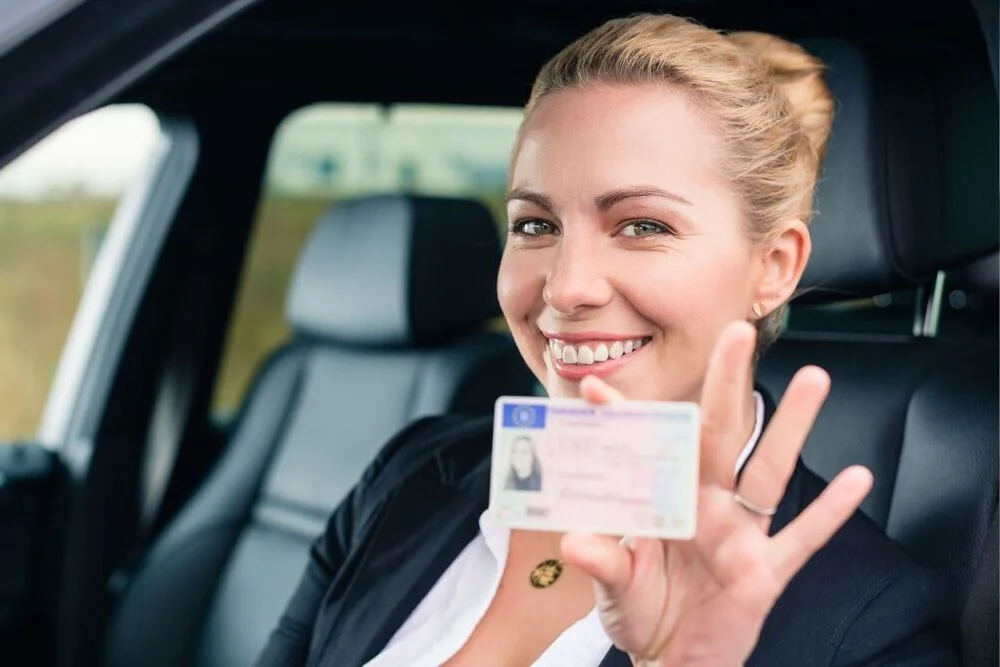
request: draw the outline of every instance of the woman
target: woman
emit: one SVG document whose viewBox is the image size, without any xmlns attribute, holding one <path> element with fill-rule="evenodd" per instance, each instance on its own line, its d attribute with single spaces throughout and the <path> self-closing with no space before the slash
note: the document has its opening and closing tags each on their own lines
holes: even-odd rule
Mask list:
<svg viewBox="0 0 1000 667">
<path fill-rule="evenodd" d="M 535 491 L 541 490 L 541 468 L 531 439 L 526 436 L 518 436 L 510 443 L 510 468 L 505 486 L 508 490 Z"/>
<path fill-rule="evenodd" d="M 390 442 L 331 520 L 326 534 L 316 544 L 308 570 L 262 657 L 260 665 L 426 666 L 495 665 L 699 667 L 845 665 L 957 665 L 947 626 L 934 615 L 939 605 L 931 579 L 856 511 L 873 481 L 865 469 L 849 468 L 826 486 L 800 464 L 798 454 L 830 384 L 823 370 L 805 367 L 795 376 L 777 410 L 751 380 L 755 359 L 777 335 L 785 303 L 794 293 L 811 250 L 807 221 L 832 115 L 832 100 L 821 79 L 821 65 L 798 47 L 762 34 L 721 34 L 677 17 L 645 15 L 607 23 L 566 48 L 542 69 L 533 87 L 510 167 L 509 235 L 497 283 L 501 306 L 521 355 L 551 396 L 582 397 L 594 403 L 631 399 L 699 401 L 703 421 L 697 536 L 684 542 L 504 530 L 485 512 L 489 483 L 490 421 L 443 417 L 417 422 Z"/>
</svg>

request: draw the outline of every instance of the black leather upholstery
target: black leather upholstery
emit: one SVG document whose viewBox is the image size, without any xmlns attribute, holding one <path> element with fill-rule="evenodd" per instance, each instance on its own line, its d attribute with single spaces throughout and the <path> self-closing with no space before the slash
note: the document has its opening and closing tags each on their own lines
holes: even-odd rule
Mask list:
<svg viewBox="0 0 1000 667">
<path fill-rule="evenodd" d="M 909 61 L 896 65 L 885 63 L 859 46 L 841 39 L 804 40 L 803 45 L 828 65 L 827 79 L 837 103 L 831 138 L 816 197 L 816 215 L 811 224 L 813 253 L 803 278 L 800 302 L 835 301 L 884 293 L 927 281 L 936 271 L 970 261 L 996 247 L 1000 234 L 997 225 L 971 223 L 997 219 L 996 187 L 997 103 L 988 77 L 965 72 L 955 76 L 961 81 L 938 81 Z"/>
<path fill-rule="evenodd" d="M 305 568 L 310 542 L 323 531 L 325 520 L 381 446 L 406 423 L 422 415 L 446 412 L 489 414 L 499 393 L 530 394 L 534 382 L 507 336 L 471 332 L 497 311 L 494 283 L 500 240 L 486 210 L 471 202 L 388 195 L 344 204 L 325 217 L 309 240 L 289 293 L 288 314 L 298 335 L 290 345 L 276 353 L 259 373 L 225 454 L 204 485 L 152 549 L 121 600 L 110 633 L 106 663 L 119 667 L 246 666 L 255 660 Z M 423 245 L 421 258 L 411 257 L 413 242 Z"/>
<path fill-rule="evenodd" d="M 1000 199 L 997 195 L 997 185 L 1000 180 L 998 98 L 989 70 L 966 67 L 949 67 L 936 86 L 935 97 L 939 118 L 937 138 L 942 162 L 940 185 L 945 195 L 943 203 L 945 218 L 953 224 L 931 226 L 923 243 L 937 248 L 939 268 L 950 269 L 967 265 L 997 247 L 997 236 L 1000 232 Z"/>
<path fill-rule="evenodd" d="M 998 541 L 997 508 L 994 508 L 992 522 L 984 543 L 984 550 L 974 574 L 970 596 L 964 610 L 961 624 L 963 661 L 964 667 L 977 667 L 1000 664 L 1000 651 L 998 651 L 998 630 L 1000 630 L 1000 609 L 998 609 L 998 561 L 997 554 L 1000 549 Z"/>
<path fill-rule="evenodd" d="M 797 368 L 816 363 L 832 375 L 832 391 L 802 453 L 807 464 L 828 480 L 849 464 L 860 463 L 872 469 L 877 483 L 862 508 L 918 560 L 938 570 L 954 587 L 957 621 L 961 607 L 975 593 L 976 606 L 966 610 L 966 643 L 996 648 L 996 632 L 981 621 L 985 609 L 996 607 L 998 597 L 973 590 L 972 580 L 984 559 L 998 558 L 986 537 L 997 507 L 998 413 L 998 377 L 997 340 L 958 336 L 932 339 L 864 333 L 864 315 L 844 313 L 840 316 L 861 318 L 849 333 L 788 332 L 762 357 L 758 379 L 778 397 Z M 827 169 L 817 195 L 820 214 L 812 224 L 814 251 L 806 283 L 822 287 L 801 301 L 834 301 L 840 298 L 872 295 L 928 283 L 938 271 L 996 251 L 998 232 L 996 160 L 997 100 L 992 91 L 965 89 L 988 84 L 990 80 L 962 74 L 944 84 L 918 68 L 892 67 L 841 41 L 806 45 L 826 60 L 838 104 Z M 987 185 L 981 173 L 994 174 Z"/>
<path fill-rule="evenodd" d="M 893 140 L 894 133 L 907 131 L 895 122 L 887 122 L 876 100 L 881 73 L 873 68 L 868 54 L 858 46 L 842 40 L 814 40 L 803 45 L 828 65 L 827 81 L 838 102 L 822 176 L 817 187 L 816 214 L 811 226 L 814 243 L 814 252 L 802 281 L 803 300 L 837 300 L 852 296 L 865 296 L 887 285 L 893 286 L 927 278 L 927 269 L 918 262 L 908 265 L 899 261 L 900 248 L 892 232 L 894 228 L 912 229 L 917 220 L 906 215 L 932 216 L 939 207 L 932 201 L 939 190 L 932 188 L 913 188 L 912 183 L 926 171 L 889 153 L 902 145 L 924 154 L 918 157 L 921 165 L 934 164 L 931 142 L 899 142 Z M 931 123 L 925 114 L 932 97 L 923 89 L 910 95 L 917 117 L 914 122 Z M 906 201 L 908 205 L 899 210 L 889 205 L 894 200 Z"/>
<path fill-rule="evenodd" d="M 946 283 L 947 296 L 942 305 L 943 313 L 939 328 L 940 335 L 951 337 L 978 337 L 997 340 L 1000 329 L 1000 254 L 995 253 L 957 270 L 948 273 Z"/>
<path fill-rule="evenodd" d="M 500 255 L 496 226 L 488 210 L 476 202 L 456 199 L 384 195 L 359 199 L 334 207 L 314 230 L 295 274 L 287 307 L 288 320 L 298 332 L 353 345 L 417 346 L 439 342 L 474 330 L 486 320 L 501 313 L 494 295 Z"/>
<path fill-rule="evenodd" d="M 765 354 L 758 372 L 758 380 L 778 397 L 782 394 L 793 374 L 803 365 L 813 364 L 825 369 L 832 376 L 830 394 L 809 437 L 803 456 L 807 465 L 827 480 L 849 465 L 862 463 L 875 473 L 875 486 L 861 508 L 884 527 L 888 518 L 895 488 L 897 468 L 903 444 L 909 402 L 922 377 L 936 361 L 946 358 L 946 350 L 933 341 L 887 336 L 816 336 L 788 337 L 779 341 Z"/>
<path fill-rule="evenodd" d="M 961 601 L 967 598 L 974 569 L 984 548 L 984 541 L 997 503 L 998 469 L 998 387 L 1000 383 L 1000 361 L 995 343 L 972 344 L 953 352 L 927 372 L 913 393 L 906 416 L 905 432 L 891 508 L 886 526 L 889 533 L 927 564 L 948 575 Z"/>
<path fill-rule="evenodd" d="M 998 295 L 1000 297 L 1000 254 L 994 253 L 965 266 L 958 270 L 951 272 L 949 283 L 951 287 L 964 289 L 982 296 L 984 300 L 992 302 L 992 309 L 996 311 Z"/>
</svg>

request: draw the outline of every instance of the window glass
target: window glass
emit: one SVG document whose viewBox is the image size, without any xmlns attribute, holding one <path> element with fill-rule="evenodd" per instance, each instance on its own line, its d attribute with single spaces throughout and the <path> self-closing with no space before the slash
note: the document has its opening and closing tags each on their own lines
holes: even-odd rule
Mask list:
<svg viewBox="0 0 1000 667">
<path fill-rule="evenodd" d="M 118 201 L 148 164 L 159 141 L 159 125 L 154 112 L 140 105 L 119 105 L 102 108 L 65 124 L 0 171 L 0 406 L 0 442 L 32 436 L 38 428 L 48 391 L 78 303 Z"/>
<path fill-rule="evenodd" d="M 521 109 L 431 105 L 395 105 L 319 104 L 298 111 L 287 118 L 275 134 L 268 163 L 262 199 L 230 329 L 214 402 L 215 414 L 228 414 L 240 403 L 248 382 L 264 357 L 282 343 L 290 333 L 282 311 L 293 266 L 310 229 L 331 205 L 342 199 L 376 193 L 401 192 L 470 198 L 484 202 L 501 226 L 505 216 L 506 171 L 514 137 L 521 118 Z"/>
</svg>

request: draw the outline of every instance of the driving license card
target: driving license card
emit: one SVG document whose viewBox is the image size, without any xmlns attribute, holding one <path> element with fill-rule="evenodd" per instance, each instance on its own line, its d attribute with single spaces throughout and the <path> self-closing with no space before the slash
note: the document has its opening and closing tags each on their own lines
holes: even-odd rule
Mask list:
<svg viewBox="0 0 1000 667">
<path fill-rule="evenodd" d="M 496 403 L 494 419 L 490 510 L 497 521 L 511 528 L 583 532 L 621 536 L 646 536 L 667 539 L 691 539 L 695 533 L 699 451 L 699 412 L 695 403 L 631 402 L 597 407 L 579 399 L 523 397 L 501 397 Z"/>
</svg>

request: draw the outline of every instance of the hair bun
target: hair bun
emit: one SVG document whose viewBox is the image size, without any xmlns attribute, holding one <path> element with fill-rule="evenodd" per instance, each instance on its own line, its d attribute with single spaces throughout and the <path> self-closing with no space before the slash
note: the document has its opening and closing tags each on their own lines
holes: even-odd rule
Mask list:
<svg viewBox="0 0 1000 667">
<path fill-rule="evenodd" d="M 767 33 L 744 31 L 728 34 L 729 39 L 758 58 L 767 70 L 771 79 L 789 100 L 794 115 L 800 124 L 819 160 L 823 158 L 832 125 L 834 105 L 833 97 L 823 78 L 825 65 L 799 45 Z"/>
</svg>

